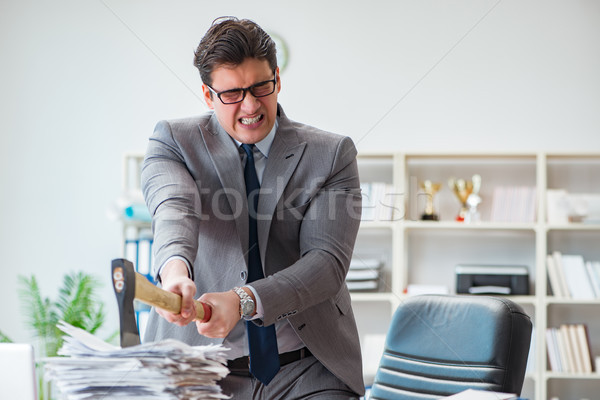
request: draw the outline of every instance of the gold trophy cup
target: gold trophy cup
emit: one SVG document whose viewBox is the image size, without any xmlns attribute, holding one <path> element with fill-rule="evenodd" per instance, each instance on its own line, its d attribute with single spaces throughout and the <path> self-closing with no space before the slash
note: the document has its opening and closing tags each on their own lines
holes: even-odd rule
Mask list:
<svg viewBox="0 0 600 400">
<path fill-rule="evenodd" d="M 425 192 L 427 201 L 426 202 L 426 206 L 424 212 L 421 216 L 421 220 L 426 220 L 435 221 L 439 220 L 439 216 L 435 213 L 434 208 L 433 201 L 434 195 L 441 189 L 442 183 L 435 183 L 429 180 L 426 180 L 420 184 L 421 189 Z"/>
<path fill-rule="evenodd" d="M 448 182 L 450 188 L 460 202 L 461 206 L 460 210 L 456 218 L 456 221 L 463 222 L 473 222 L 477 220 L 479 214 L 476 209 L 477 205 L 482 201 L 478 194 L 481 186 L 481 175 L 476 174 L 472 176 L 471 181 L 467 181 L 463 179 L 450 178 Z"/>
</svg>

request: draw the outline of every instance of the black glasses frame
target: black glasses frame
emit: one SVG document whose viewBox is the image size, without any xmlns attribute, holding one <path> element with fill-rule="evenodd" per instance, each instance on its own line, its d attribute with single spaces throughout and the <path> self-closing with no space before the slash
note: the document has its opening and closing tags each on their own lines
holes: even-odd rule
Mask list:
<svg viewBox="0 0 600 400">
<path fill-rule="evenodd" d="M 277 76 L 276 71 L 272 71 L 274 72 L 274 78 L 270 80 L 262 81 L 245 88 L 241 88 L 231 89 L 219 92 L 218 92 L 209 85 L 206 85 L 219 99 L 223 104 L 236 104 L 242 102 L 245 98 L 248 91 L 256 98 L 265 97 L 270 95 L 274 93 L 276 88 L 277 80 Z M 273 81 L 273 89 L 270 93 L 260 95 L 256 95 L 253 90 L 257 87 L 265 84 Z M 229 93 L 238 92 L 242 90 L 242 96 L 240 100 L 232 102 L 227 102 L 223 100 L 222 95 Z"/>
</svg>

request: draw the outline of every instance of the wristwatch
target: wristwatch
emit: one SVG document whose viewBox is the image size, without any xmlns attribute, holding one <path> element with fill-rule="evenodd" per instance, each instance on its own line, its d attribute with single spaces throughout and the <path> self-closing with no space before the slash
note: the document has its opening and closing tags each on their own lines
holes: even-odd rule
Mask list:
<svg viewBox="0 0 600 400">
<path fill-rule="evenodd" d="M 240 308 L 239 310 L 240 314 L 240 318 L 244 317 L 245 318 L 251 318 L 255 311 L 255 304 L 252 298 L 240 287 L 234 287 L 233 291 L 240 297 Z"/>
</svg>

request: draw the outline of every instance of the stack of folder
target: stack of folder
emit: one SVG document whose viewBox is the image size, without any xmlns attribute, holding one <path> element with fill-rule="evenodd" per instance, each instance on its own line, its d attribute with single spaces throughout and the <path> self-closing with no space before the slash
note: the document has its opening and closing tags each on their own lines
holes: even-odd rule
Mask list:
<svg viewBox="0 0 600 400">
<path fill-rule="evenodd" d="M 380 286 L 381 276 L 381 268 L 383 264 L 381 261 L 375 258 L 366 258 L 355 256 L 351 261 L 349 271 L 346 278 L 346 283 L 350 291 L 378 291 Z"/>
</svg>

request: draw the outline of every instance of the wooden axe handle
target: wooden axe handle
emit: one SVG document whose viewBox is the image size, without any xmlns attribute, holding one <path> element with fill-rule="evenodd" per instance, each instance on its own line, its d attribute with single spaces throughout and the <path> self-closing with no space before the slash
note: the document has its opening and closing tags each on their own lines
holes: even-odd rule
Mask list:
<svg viewBox="0 0 600 400">
<path fill-rule="evenodd" d="M 143 275 L 135 271 L 135 299 L 152 306 L 169 311 L 176 314 L 180 313 L 181 309 L 181 296 L 178 295 L 160 288 L 154 285 Z M 203 322 L 209 321 L 211 317 L 211 310 L 210 306 L 204 303 L 194 300 L 196 312 L 196 317 L 193 319 Z"/>
</svg>

